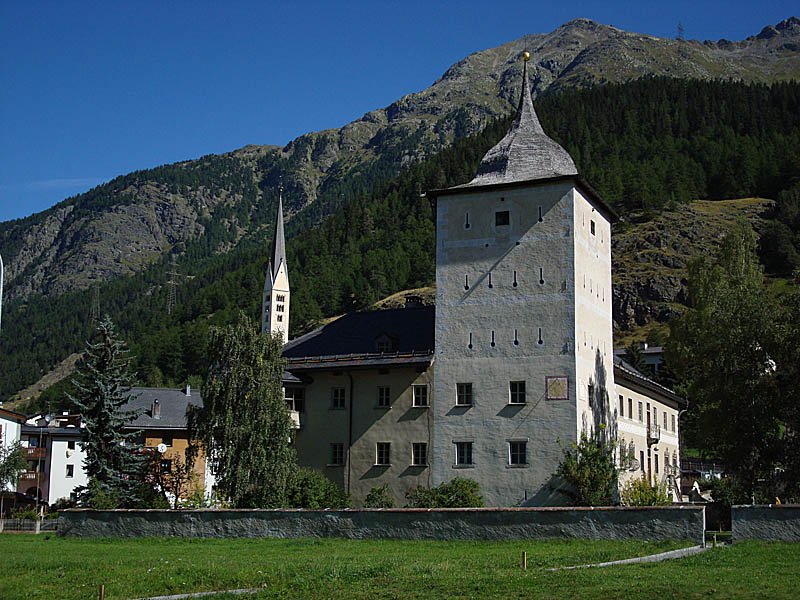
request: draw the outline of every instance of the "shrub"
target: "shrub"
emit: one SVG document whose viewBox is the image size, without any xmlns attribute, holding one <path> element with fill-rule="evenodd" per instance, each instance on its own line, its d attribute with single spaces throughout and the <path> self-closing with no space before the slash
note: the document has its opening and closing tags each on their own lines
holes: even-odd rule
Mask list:
<svg viewBox="0 0 800 600">
<path fill-rule="evenodd" d="M 365 500 L 364 505 L 365 508 L 394 508 L 396 505 L 395 500 L 389 489 L 388 483 L 383 485 L 373 487 L 368 494 Z"/>
<path fill-rule="evenodd" d="M 605 506 L 613 504 L 617 486 L 618 472 L 614 457 L 614 443 L 603 440 L 602 431 L 598 435 L 591 437 L 583 431 L 578 443 L 572 443 L 571 448 L 564 451 L 564 456 L 557 470 L 557 474 L 564 478 L 572 488 L 571 494 L 574 506 Z"/>
<path fill-rule="evenodd" d="M 666 484 L 662 482 L 651 485 L 645 476 L 639 478 L 631 479 L 624 484 L 620 492 L 620 499 L 622 504 L 626 506 L 662 506 L 671 504 L 671 499 L 667 491 Z"/>
<path fill-rule="evenodd" d="M 340 490 L 336 484 L 331 481 L 320 472 L 307 468 L 298 468 L 289 484 L 288 495 L 288 506 L 295 508 L 321 509 L 326 508 L 343 508 L 349 506 L 349 497 Z"/>
<path fill-rule="evenodd" d="M 480 487 L 477 481 L 471 479 L 458 477 L 432 488 L 427 488 L 420 486 L 411 489 L 405 494 L 409 507 L 418 508 L 455 508 L 478 507 L 484 506 L 484 502 L 480 492 Z"/>
</svg>

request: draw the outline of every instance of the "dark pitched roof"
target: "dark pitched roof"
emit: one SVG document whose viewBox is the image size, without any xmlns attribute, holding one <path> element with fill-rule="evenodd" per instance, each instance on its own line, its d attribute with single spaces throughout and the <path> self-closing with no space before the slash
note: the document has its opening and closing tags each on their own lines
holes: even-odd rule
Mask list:
<svg viewBox="0 0 800 600">
<path fill-rule="evenodd" d="M 533 106 L 527 74 L 527 62 L 525 60 L 522 79 L 522 89 L 515 119 L 505 137 L 486 153 L 473 180 L 459 187 L 466 187 L 527 181 L 567 175 L 577 175 L 578 172 L 572 159 L 565 149 L 545 134 Z"/>
<path fill-rule="evenodd" d="M 633 366 L 619 356 L 614 356 L 615 381 L 621 379 L 630 381 L 670 399 L 685 406 L 688 406 L 688 400 L 678 395 L 670 389 L 652 380 L 640 372 Z"/>
<path fill-rule="evenodd" d="M 129 403 L 123 409 L 140 413 L 128 426 L 137 429 L 185 429 L 187 425 L 187 411 L 190 404 L 199 407 L 203 407 L 202 398 L 198 392 L 192 391 L 190 396 L 186 396 L 185 391 L 168 388 L 149 388 L 135 387 L 130 390 L 133 397 Z M 154 418 L 152 414 L 153 401 L 158 399 L 160 407 L 160 418 Z"/>
<path fill-rule="evenodd" d="M 350 313 L 285 345 L 283 354 L 289 361 L 288 369 L 327 368 L 334 364 L 342 367 L 397 364 L 429 364 L 433 354 L 434 344 L 434 307 L 428 306 Z M 382 352 L 377 341 L 391 340 L 391 348 Z"/>
</svg>

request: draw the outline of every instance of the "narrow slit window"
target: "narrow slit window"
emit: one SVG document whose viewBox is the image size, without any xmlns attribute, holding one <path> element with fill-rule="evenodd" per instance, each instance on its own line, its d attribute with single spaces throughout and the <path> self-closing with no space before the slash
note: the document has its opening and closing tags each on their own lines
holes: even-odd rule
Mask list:
<svg viewBox="0 0 800 600">
<path fill-rule="evenodd" d="M 469 286 L 468 275 L 465 275 L 465 281 L 464 288 L 465 290 L 469 290 Z"/>
<path fill-rule="evenodd" d="M 493 329 L 491 332 L 491 347 L 495 347 L 496 346 L 495 339 L 495 332 Z"/>
<path fill-rule="evenodd" d="M 540 273 L 540 277 L 539 281 L 540 285 L 542 285 L 544 284 L 543 273 L 543 269 L 541 266 L 539 269 Z"/>
<path fill-rule="evenodd" d="M 467 212 L 465 216 L 465 226 L 464 224 L 465 229 L 469 229 L 470 227 L 469 213 Z"/>
<path fill-rule="evenodd" d="M 488 286 L 489 288 L 493 288 L 492 277 L 492 272 L 488 273 Z"/>
<path fill-rule="evenodd" d="M 518 334 L 518 330 L 516 329 L 514 329 L 514 340 L 513 342 L 515 346 L 520 344 L 519 343 Z"/>
<path fill-rule="evenodd" d="M 592 236 L 596 235 L 596 231 L 595 222 L 596 221 L 592 220 L 590 222 L 590 232 Z"/>
<path fill-rule="evenodd" d="M 517 275 L 517 271 L 515 269 L 513 272 L 513 280 L 512 285 L 513 287 L 517 287 L 518 285 Z"/>
<path fill-rule="evenodd" d="M 473 335 L 470 331 L 469 336 L 468 349 L 472 349 L 473 347 L 473 341 L 472 339 Z"/>
<path fill-rule="evenodd" d="M 542 329 L 540 326 L 538 329 L 538 344 L 541 345 L 543 344 Z"/>
<path fill-rule="evenodd" d="M 543 222 L 543 211 L 542 206 L 539 206 L 538 209 L 538 220 L 539 222 Z"/>
</svg>

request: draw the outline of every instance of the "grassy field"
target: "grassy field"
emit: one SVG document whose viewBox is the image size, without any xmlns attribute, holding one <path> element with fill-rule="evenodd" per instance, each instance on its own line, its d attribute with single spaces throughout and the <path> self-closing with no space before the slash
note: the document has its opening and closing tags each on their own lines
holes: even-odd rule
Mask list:
<svg viewBox="0 0 800 600">
<path fill-rule="evenodd" d="M 661 563 L 549 572 L 548 568 L 591 563 L 655 553 L 679 547 L 677 543 L 615 542 L 611 541 L 435 542 L 318 540 L 188 540 L 182 539 L 92 540 L 61 539 L 51 535 L 0 535 L 0 599 L 32 598 L 85 599 L 96 598 L 99 584 L 104 583 L 108 600 L 197 591 L 263 587 L 257 598 L 635 598 L 800 598 L 800 545 L 748 543 L 715 549 L 700 555 Z M 519 564 L 522 551 L 528 552 L 528 569 L 523 571 Z"/>
</svg>

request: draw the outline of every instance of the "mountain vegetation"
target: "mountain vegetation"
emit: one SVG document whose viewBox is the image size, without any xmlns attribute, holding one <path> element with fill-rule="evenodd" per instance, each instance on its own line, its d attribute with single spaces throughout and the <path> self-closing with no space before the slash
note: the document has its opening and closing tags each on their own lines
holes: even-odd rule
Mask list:
<svg viewBox="0 0 800 600">
<path fill-rule="evenodd" d="M 797 179 L 800 172 L 800 83 L 757 84 L 649 78 L 638 81 L 546 95 L 535 104 L 546 131 L 573 154 L 579 169 L 626 220 L 618 226 L 619 233 L 658 218 L 662 212 L 695 210 L 687 202 L 699 197 L 728 198 L 760 195 L 775 198 L 774 209 L 765 202 L 759 216 L 781 228 L 784 244 L 763 246 L 764 261 L 776 276 L 791 272 L 791 251 L 798 252 Z M 4 375 L 0 379 L 0 398 L 8 398 L 82 346 L 94 313 L 109 313 L 131 345 L 140 382 L 152 385 L 174 384 L 207 373 L 206 348 L 209 326 L 231 323 L 239 310 L 258 316 L 266 259 L 268 221 L 274 191 L 260 188 L 261 200 L 242 213 L 238 205 L 227 206 L 236 227 L 218 223 L 174 252 L 175 264 L 166 255 L 139 272 L 57 295 L 30 294 L 7 305 L 0 347 Z M 378 299 L 397 291 L 431 284 L 434 271 L 434 226 L 432 205 L 422 192 L 468 181 L 474 174 L 481 156 L 506 132 L 508 117 L 493 121 L 478 134 L 460 140 L 426 160 L 410 163 L 395 177 L 376 168 L 349 175 L 335 189 L 340 198 L 339 210 L 313 227 L 294 225 L 311 213 L 297 213 L 289 229 L 288 259 L 292 290 L 292 336 L 306 330 L 325 317 L 370 306 Z M 131 175 L 128 184 L 159 179 L 159 185 L 174 187 L 180 195 L 186 164 Z M 199 164 L 195 165 L 202 186 L 213 186 L 227 157 L 208 157 L 214 175 L 207 178 Z M 170 280 L 175 281 L 177 305 L 170 315 L 165 310 Z M 42 396 L 40 405 L 61 398 L 63 383 Z M 91 199 L 76 202 L 72 211 L 90 210 Z M 678 247 L 677 260 L 686 262 L 690 246 Z M 678 279 L 675 302 L 686 302 L 680 291 L 685 282 Z M 623 297 L 616 295 L 615 318 L 621 313 Z M 619 318 L 619 328 L 642 324 Z M 257 194 L 243 182 L 238 194 Z M 681 232 L 690 240 L 698 235 L 690 228 Z M 251 226 L 235 232 L 248 218 Z M 227 252 L 213 251 L 229 245 Z"/>
</svg>

